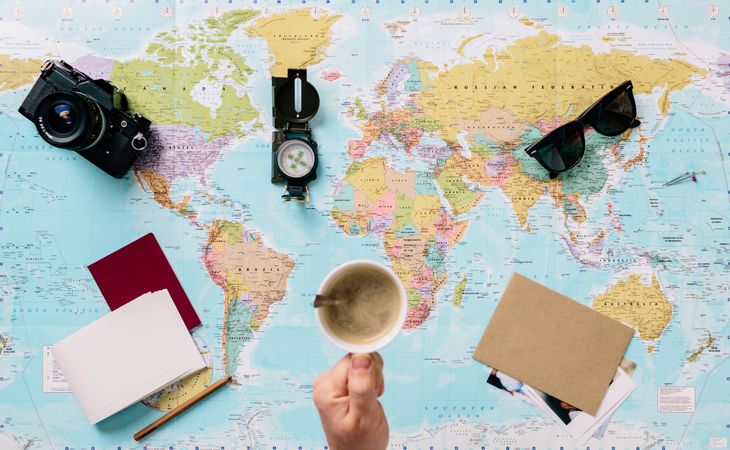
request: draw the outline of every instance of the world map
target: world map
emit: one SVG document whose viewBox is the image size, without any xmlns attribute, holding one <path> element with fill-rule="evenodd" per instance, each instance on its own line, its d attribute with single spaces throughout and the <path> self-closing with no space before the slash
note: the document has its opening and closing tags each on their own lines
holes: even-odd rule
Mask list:
<svg viewBox="0 0 730 450">
<path fill-rule="evenodd" d="M 318 330 L 311 304 L 321 279 L 337 265 L 353 259 L 373 259 L 391 267 L 407 289 L 408 313 L 403 333 L 384 350 L 386 391 L 381 399 L 390 423 L 392 449 L 576 449 L 571 437 L 538 410 L 485 384 L 490 371 L 470 357 L 512 273 L 519 272 L 635 329 L 626 357 L 639 365 L 632 377 L 639 387 L 615 413 L 602 439 L 589 441 L 589 449 L 673 449 L 728 448 L 730 374 L 728 310 L 730 286 L 730 52 L 728 5 L 706 1 L 435 1 L 163 1 L 117 2 L 86 0 L 51 5 L 47 2 L 0 2 L 0 316 L 0 449 L 180 448 L 211 449 L 323 449 L 327 444 L 312 402 L 312 380 L 343 355 Z M 192 333 L 208 368 L 91 427 L 70 392 L 45 392 L 43 349 L 110 311 L 86 266 L 148 232 L 154 233 L 204 324 Z M 17 110 L 48 58 L 64 60 L 94 78 L 108 79 L 128 96 L 130 107 L 152 121 L 152 141 L 123 180 L 112 179 L 76 153 L 49 146 Z M 287 68 L 305 68 L 323 103 L 311 125 L 321 161 L 308 204 L 281 202 L 282 186 L 271 185 L 271 76 L 285 76 Z M 523 149 L 556 127 L 571 120 L 616 85 L 631 79 L 641 126 L 614 138 L 586 129 L 586 152 L 579 165 L 554 179 Z M 138 444 L 132 434 L 224 375 L 232 375 L 236 382 Z M 693 394 L 685 408 L 666 407 L 666 387 Z M 696 180 L 669 186 L 663 184 L 684 172 L 695 172 Z"/>
</svg>

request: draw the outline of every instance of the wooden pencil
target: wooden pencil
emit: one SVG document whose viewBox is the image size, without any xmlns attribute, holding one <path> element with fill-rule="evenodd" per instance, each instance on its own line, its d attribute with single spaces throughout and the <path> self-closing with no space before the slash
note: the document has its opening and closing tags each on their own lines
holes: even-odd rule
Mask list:
<svg viewBox="0 0 730 450">
<path fill-rule="evenodd" d="M 149 434 L 189 408 L 192 405 L 205 398 L 217 390 L 231 381 L 232 377 L 231 376 L 227 376 L 212 384 L 202 391 L 198 393 L 149 425 L 138 432 L 134 436 L 134 440 L 139 441 Z"/>
</svg>

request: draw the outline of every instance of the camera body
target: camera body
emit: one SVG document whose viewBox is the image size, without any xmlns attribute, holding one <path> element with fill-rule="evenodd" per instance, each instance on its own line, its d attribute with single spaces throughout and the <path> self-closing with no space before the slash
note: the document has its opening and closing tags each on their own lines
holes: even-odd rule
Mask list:
<svg viewBox="0 0 730 450">
<path fill-rule="evenodd" d="M 149 135 L 150 121 L 137 113 L 129 113 L 126 96 L 108 81 L 92 79 L 63 61 L 49 61 L 42 66 L 40 76 L 19 108 L 19 112 L 34 123 L 40 136 L 52 146 L 75 151 L 110 175 L 120 179 L 126 174 L 139 153 L 147 147 Z"/>
</svg>

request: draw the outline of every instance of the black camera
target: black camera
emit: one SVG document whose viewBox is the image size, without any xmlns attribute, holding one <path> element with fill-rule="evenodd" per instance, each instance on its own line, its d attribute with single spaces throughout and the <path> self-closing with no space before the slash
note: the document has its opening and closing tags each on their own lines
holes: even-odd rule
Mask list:
<svg viewBox="0 0 730 450">
<path fill-rule="evenodd" d="M 43 64 L 40 76 L 19 108 L 19 112 L 34 123 L 41 137 L 52 146 L 75 151 L 104 171 L 117 178 L 123 177 L 141 151 L 147 147 L 150 122 L 138 113 L 129 114 L 126 96 L 110 83 L 104 80 L 94 80 L 63 61 L 49 61 Z"/>
</svg>

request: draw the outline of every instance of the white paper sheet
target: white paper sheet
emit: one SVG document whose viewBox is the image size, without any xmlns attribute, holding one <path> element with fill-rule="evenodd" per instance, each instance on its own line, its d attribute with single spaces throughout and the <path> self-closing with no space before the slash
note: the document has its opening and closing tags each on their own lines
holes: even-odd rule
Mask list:
<svg viewBox="0 0 730 450">
<path fill-rule="evenodd" d="M 74 394 L 91 424 L 96 423 L 132 404 L 188 375 L 205 368 L 205 363 L 166 289 L 141 296 L 67 337 L 52 347 L 52 352 Z"/>
</svg>

